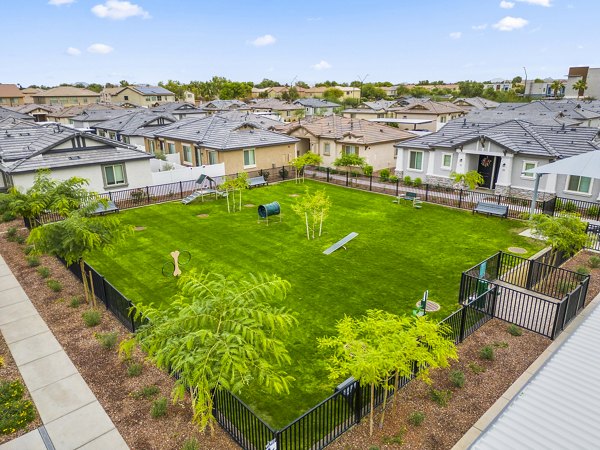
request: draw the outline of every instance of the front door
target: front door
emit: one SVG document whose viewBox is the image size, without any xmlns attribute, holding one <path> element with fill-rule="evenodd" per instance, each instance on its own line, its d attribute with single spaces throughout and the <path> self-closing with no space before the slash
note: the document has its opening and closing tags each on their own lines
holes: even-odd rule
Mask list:
<svg viewBox="0 0 600 450">
<path fill-rule="evenodd" d="M 479 158 L 478 169 L 478 173 L 481 174 L 484 180 L 482 187 L 490 189 L 494 189 L 497 181 L 501 158 L 497 156 L 480 155 Z"/>
</svg>

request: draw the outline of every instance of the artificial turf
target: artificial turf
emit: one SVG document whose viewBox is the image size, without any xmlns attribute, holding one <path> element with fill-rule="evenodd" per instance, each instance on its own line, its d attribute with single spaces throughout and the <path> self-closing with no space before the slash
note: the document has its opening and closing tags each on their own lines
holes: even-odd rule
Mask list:
<svg viewBox="0 0 600 450">
<path fill-rule="evenodd" d="M 88 262 L 134 303 L 167 303 L 176 290 L 176 279 L 162 275 L 161 269 L 172 250 L 188 250 L 193 258 L 182 270 L 194 268 L 242 277 L 250 272 L 275 274 L 289 281 L 292 287 L 286 300 L 286 307 L 297 313 L 299 324 L 285 339 L 293 364 L 286 369 L 295 379 L 289 395 L 272 396 L 250 386 L 240 396 L 269 424 L 279 429 L 331 394 L 336 383 L 328 379 L 324 357 L 317 349 L 316 338 L 333 333 L 335 322 L 345 315 L 359 316 L 368 309 L 377 308 L 399 314 L 410 314 L 425 289 L 429 290 L 430 299 L 439 303 L 442 309 L 434 316 L 441 319 L 458 308 L 457 299 L 461 272 L 496 252 L 513 246 L 526 248 L 529 256 L 542 247 L 540 243 L 518 235 L 525 226 L 523 222 L 473 214 L 469 212 L 428 204 L 417 210 L 409 203 L 393 204 L 390 197 L 306 180 L 303 185 L 291 181 L 243 192 L 243 203 L 242 212 L 228 213 L 225 199 L 192 202 L 189 206 L 176 202 L 144 207 L 120 212 L 123 223 L 146 229 L 137 232 L 110 254 L 98 253 L 88 258 Z M 290 208 L 305 188 L 326 190 L 333 204 L 322 236 L 314 240 L 307 240 L 304 222 Z M 257 223 L 257 205 L 277 201 L 281 204 L 281 223 L 276 216 L 267 226 L 265 222 Z M 326 256 L 321 252 L 351 232 L 359 233 L 346 247 Z"/>
</svg>

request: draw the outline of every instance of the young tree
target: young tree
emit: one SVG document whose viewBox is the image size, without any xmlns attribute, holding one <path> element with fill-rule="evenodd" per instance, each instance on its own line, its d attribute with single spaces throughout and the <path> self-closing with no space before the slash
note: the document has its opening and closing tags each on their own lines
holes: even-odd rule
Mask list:
<svg viewBox="0 0 600 450">
<path fill-rule="evenodd" d="M 551 246 L 553 254 L 552 261 L 553 266 L 560 251 L 568 256 L 572 256 L 584 247 L 588 238 L 586 231 L 587 226 L 577 215 L 569 214 L 553 217 L 542 214 L 536 214 L 530 219 L 530 223 L 535 234 L 544 238 L 547 244 Z"/>
<path fill-rule="evenodd" d="M 463 189 L 467 188 L 473 190 L 478 186 L 484 183 L 483 176 L 476 171 L 474 170 L 464 173 L 460 173 L 452 172 L 450 176 L 453 180 L 459 187 L 459 189 Z"/>
<path fill-rule="evenodd" d="M 581 95 L 585 95 L 585 91 L 588 87 L 586 81 L 583 79 L 579 79 L 578 81 L 573 84 L 573 89 L 579 92 L 578 93 L 577 99 L 579 99 Z"/>
<path fill-rule="evenodd" d="M 307 239 L 315 239 L 315 231 L 318 225 L 319 229 L 318 236 L 322 236 L 322 229 L 323 223 L 327 216 L 331 206 L 331 202 L 326 194 L 325 190 L 316 191 L 314 194 L 310 194 L 309 189 L 305 188 L 305 194 L 298 199 L 292 206 L 292 210 L 295 212 L 305 220 Z"/>
<path fill-rule="evenodd" d="M 342 90 L 338 88 L 332 87 L 327 89 L 326 89 L 323 94 L 323 98 L 328 101 L 335 102 L 339 101 L 339 99 L 343 97 L 344 94 Z"/>
<path fill-rule="evenodd" d="M 366 159 L 355 154 L 350 154 L 344 153 L 344 154 L 335 160 L 334 159 L 333 165 L 336 167 L 358 168 L 362 168 L 366 163 Z"/>
<path fill-rule="evenodd" d="M 309 151 L 304 154 L 293 159 L 291 163 L 296 169 L 296 183 L 300 182 L 300 175 L 303 182 L 304 180 L 304 167 L 308 165 L 317 165 L 321 164 L 322 160 L 321 156 Z"/>
<path fill-rule="evenodd" d="M 242 191 L 248 188 L 248 175 L 246 172 L 242 172 L 235 178 L 230 178 L 223 183 L 220 187 L 220 189 L 225 190 L 227 194 L 227 202 L 228 212 L 236 212 L 236 204 L 240 205 L 239 206 L 238 210 L 241 211 L 242 205 Z M 229 193 L 231 193 L 232 200 L 231 203 L 231 210 L 230 208 Z M 236 191 L 238 195 L 238 199 L 236 202 Z"/>
<path fill-rule="evenodd" d="M 284 302 L 289 288 L 289 283 L 275 276 L 249 275 L 236 279 L 217 274 L 189 272 L 178 281 L 179 292 L 166 309 L 144 304 L 136 306 L 139 316 L 150 320 L 147 324 L 139 328 L 134 337 L 120 345 L 120 351 L 128 356 L 137 343 L 144 348 L 150 358 L 158 367 L 178 375 L 172 395 L 174 402 L 184 397 L 187 390 L 191 396 L 194 422 L 204 431 L 207 426 L 214 430 L 213 402 L 215 391 L 226 389 L 236 394 L 253 381 L 276 393 L 287 393 L 293 379 L 280 368 L 291 361 L 284 344 L 281 339 L 297 322 L 296 318 L 284 308 L 274 304 Z"/>
<path fill-rule="evenodd" d="M 554 97 L 558 97 L 559 96 L 564 85 L 563 85 L 562 81 L 558 80 L 554 80 L 552 84 L 551 83 L 551 88 L 554 94 Z"/>
</svg>

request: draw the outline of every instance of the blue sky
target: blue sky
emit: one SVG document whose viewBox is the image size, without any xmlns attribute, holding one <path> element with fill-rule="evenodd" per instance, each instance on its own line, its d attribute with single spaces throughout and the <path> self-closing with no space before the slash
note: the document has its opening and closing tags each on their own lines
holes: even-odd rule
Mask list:
<svg viewBox="0 0 600 450">
<path fill-rule="evenodd" d="M 64 82 L 116 82 L 120 80 L 153 83 L 174 79 L 183 82 L 208 79 L 214 75 L 257 82 L 265 77 L 288 83 L 295 79 L 311 83 L 322 80 L 349 81 L 367 76 L 366 81 L 415 82 L 422 79 L 452 81 L 468 79 L 484 80 L 499 77 L 524 76 L 524 65 L 530 77 L 564 77 L 570 65 L 600 66 L 600 53 L 596 49 L 600 31 L 589 19 L 600 17 L 600 0 L 451 0 L 406 1 L 312 0 L 296 1 L 278 0 L 212 1 L 170 0 L 41 0 L 1 1 L 2 26 L 0 82 L 55 85 Z"/>
</svg>

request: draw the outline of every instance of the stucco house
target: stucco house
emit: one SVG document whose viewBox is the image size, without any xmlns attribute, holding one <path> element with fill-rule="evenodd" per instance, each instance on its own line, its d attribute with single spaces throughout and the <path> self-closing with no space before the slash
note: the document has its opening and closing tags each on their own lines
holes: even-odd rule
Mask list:
<svg viewBox="0 0 600 450">
<path fill-rule="evenodd" d="M 301 105 L 291 103 L 275 99 L 254 99 L 248 105 L 253 113 L 262 114 L 267 114 L 274 117 L 277 117 L 286 122 L 292 122 L 298 120 L 300 117 L 299 112 L 305 108 Z"/>
<path fill-rule="evenodd" d="M 564 158 L 585 152 L 598 150 L 598 129 L 590 127 L 568 127 L 564 125 L 541 125 L 515 119 L 493 123 L 468 122 L 465 118 L 451 122 L 438 132 L 397 144 L 398 154 L 396 169 L 397 176 L 419 178 L 430 184 L 452 186 L 451 172 L 464 173 L 474 170 L 482 175 L 484 183 L 481 187 L 497 194 L 526 197 L 531 197 L 535 177 L 524 175 L 524 171 Z M 596 201 L 600 193 L 600 182 L 582 177 L 548 175 L 543 177 L 540 187 L 541 198 L 555 195 L 581 200 Z"/>
<path fill-rule="evenodd" d="M 106 111 L 110 110 L 122 112 L 127 110 L 116 105 L 100 104 L 95 103 L 90 105 L 80 105 L 61 108 L 56 108 L 51 112 L 47 112 L 47 120 L 53 122 L 74 126 L 74 118 L 86 112 L 97 111 Z"/>
<path fill-rule="evenodd" d="M 60 86 L 54 88 L 42 91 L 31 95 L 35 104 L 56 105 L 66 107 L 80 105 L 91 105 L 100 101 L 100 94 L 87 89 L 79 88 L 71 86 Z"/>
<path fill-rule="evenodd" d="M 161 113 L 165 113 L 169 114 L 173 116 L 178 120 L 190 117 L 204 117 L 208 114 L 206 112 L 200 109 L 195 107 L 194 103 L 182 102 L 168 102 L 152 108 L 150 109 L 154 112 Z"/>
<path fill-rule="evenodd" d="M 238 110 L 244 110 L 249 111 L 250 107 L 245 103 L 239 100 L 213 100 L 206 103 L 199 105 L 199 109 L 209 114 L 213 114 L 222 112 Z"/>
<path fill-rule="evenodd" d="M 329 89 L 339 89 L 342 93 L 341 99 L 344 100 L 349 98 L 354 99 L 360 99 L 361 92 L 360 88 L 347 86 L 335 86 L 329 87 L 325 86 L 316 87 L 304 88 L 299 87 L 297 88 L 300 98 L 323 98 L 325 93 Z"/>
<path fill-rule="evenodd" d="M 400 123 L 399 126 L 403 129 L 407 130 L 414 129 L 414 124 L 410 123 L 411 120 L 418 120 L 426 121 L 419 128 L 429 131 L 437 131 L 444 127 L 448 122 L 464 115 L 466 111 L 461 107 L 449 102 L 438 102 L 428 100 L 412 103 L 406 106 L 393 107 L 388 110 L 394 113 L 396 119 L 405 119 L 407 123 Z"/>
<path fill-rule="evenodd" d="M 58 106 L 44 105 L 39 105 L 30 103 L 15 107 L 9 108 L 14 111 L 32 116 L 35 122 L 44 122 L 48 121 L 48 115 L 54 113 L 62 108 Z"/>
<path fill-rule="evenodd" d="M 153 153 L 159 149 L 168 154 L 179 154 L 181 164 L 185 166 L 198 166 L 224 163 L 225 173 L 234 173 L 262 169 L 270 169 L 288 164 L 296 155 L 296 138 L 264 129 L 263 118 L 248 113 L 246 119 L 236 120 L 214 114 L 205 118 L 188 118 L 171 125 L 146 131 L 146 152 Z"/>
<path fill-rule="evenodd" d="M 59 125 L 44 126 L 32 124 L 28 127 L 21 125 L 10 128 L 0 125 L 3 131 L 0 137 L 0 190 L 5 190 L 11 186 L 26 189 L 32 186 L 36 172 L 41 169 L 50 169 L 52 177 L 62 180 L 75 176 L 89 179 L 89 189 L 98 192 L 107 192 L 114 189 L 133 188 L 146 186 L 152 183 L 151 173 L 149 160 L 152 156 L 131 146 Z"/>
<path fill-rule="evenodd" d="M 364 102 L 354 108 L 349 108 L 342 111 L 343 117 L 362 119 L 371 119 L 395 117 L 395 113 L 390 111 L 390 108 L 401 106 L 397 101 L 383 100 L 378 100 L 376 101 L 372 101 Z"/>
<path fill-rule="evenodd" d="M 302 106 L 305 110 L 305 117 L 318 116 L 328 116 L 334 114 L 334 110 L 340 107 L 339 104 L 315 98 L 302 98 L 293 102 L 293 104 Z"/>
<path fill-rule="evenodd" d="M 452 103 L 460 107 L 465 110 L 480 109 L 493 109 L 499 107 L 500 103 L 480 97 L 460 97 L 455 99 Z"/>
<path fill-rule="evenodd" d="M 16 106 L 24 104 L 24 95 L 16 84 L 4 84 L 0 83 L 0 107 L 9 106 Z"/>
<path fill-rule="evenodd" d="M 12 109 L 9 109 L 0 107 L 0 120 L 7 118 L 12 118 L 21 119 L 27 121 L 34 121 L 33 117 L 23 113 L 18 112 Z"/>
<path fill-rule="evenodd" d="M 97 135 L 119 141 L 136 146 L 141 149 L 145 149 L 144 137 L 144 133 L 150 129 L 162 126 L 176 122 L 176 118 L 169 114 L 163 113 L 153 112 L 146 109 L 141 109 L 122 116 L 94 124 L 90 128 L 94 130 Z"/>
<path fill-rule="evenodd" d="M 174 93 L 160 86 L 142 85 L 131 85 L 118 88 L 112 88 L 109 90 L 105 89 L 105 94 L 103 98 L 107 98 L 110 94 L 110 102 L 117 103 L 129 103 L 137 106 L 146 107 L 153 107 L 165 102 L 175 102 L 176 98 Z"/>
<path fill-rule="evenodd" d="M 333 115 L 319 118 L 306 119 L 273 128 L 279 131 L 284 132 L 299 139 L 298 148 L 298 154 L 301 155 L 309 151 L 321 156 L 323 160 L 323 165 L 332 167 L 335 159 L 345 154 L 354 154 L 365 158 L 367 164 L 372 165 L 375 170 L 395 167 L 395 144 L 414 137 L 414 134 L 395 128 L 361 119 L 352 119 Z"/>
<path fill-rule="evenodd" d="M 88 129 L 99 123 L 118 118 L 135 112 L 135 109 L 124 109 L 85 109 L 78 115 L 70 117 L 70 123 L 74 128 L 81 129 Z"/>
</svg>

